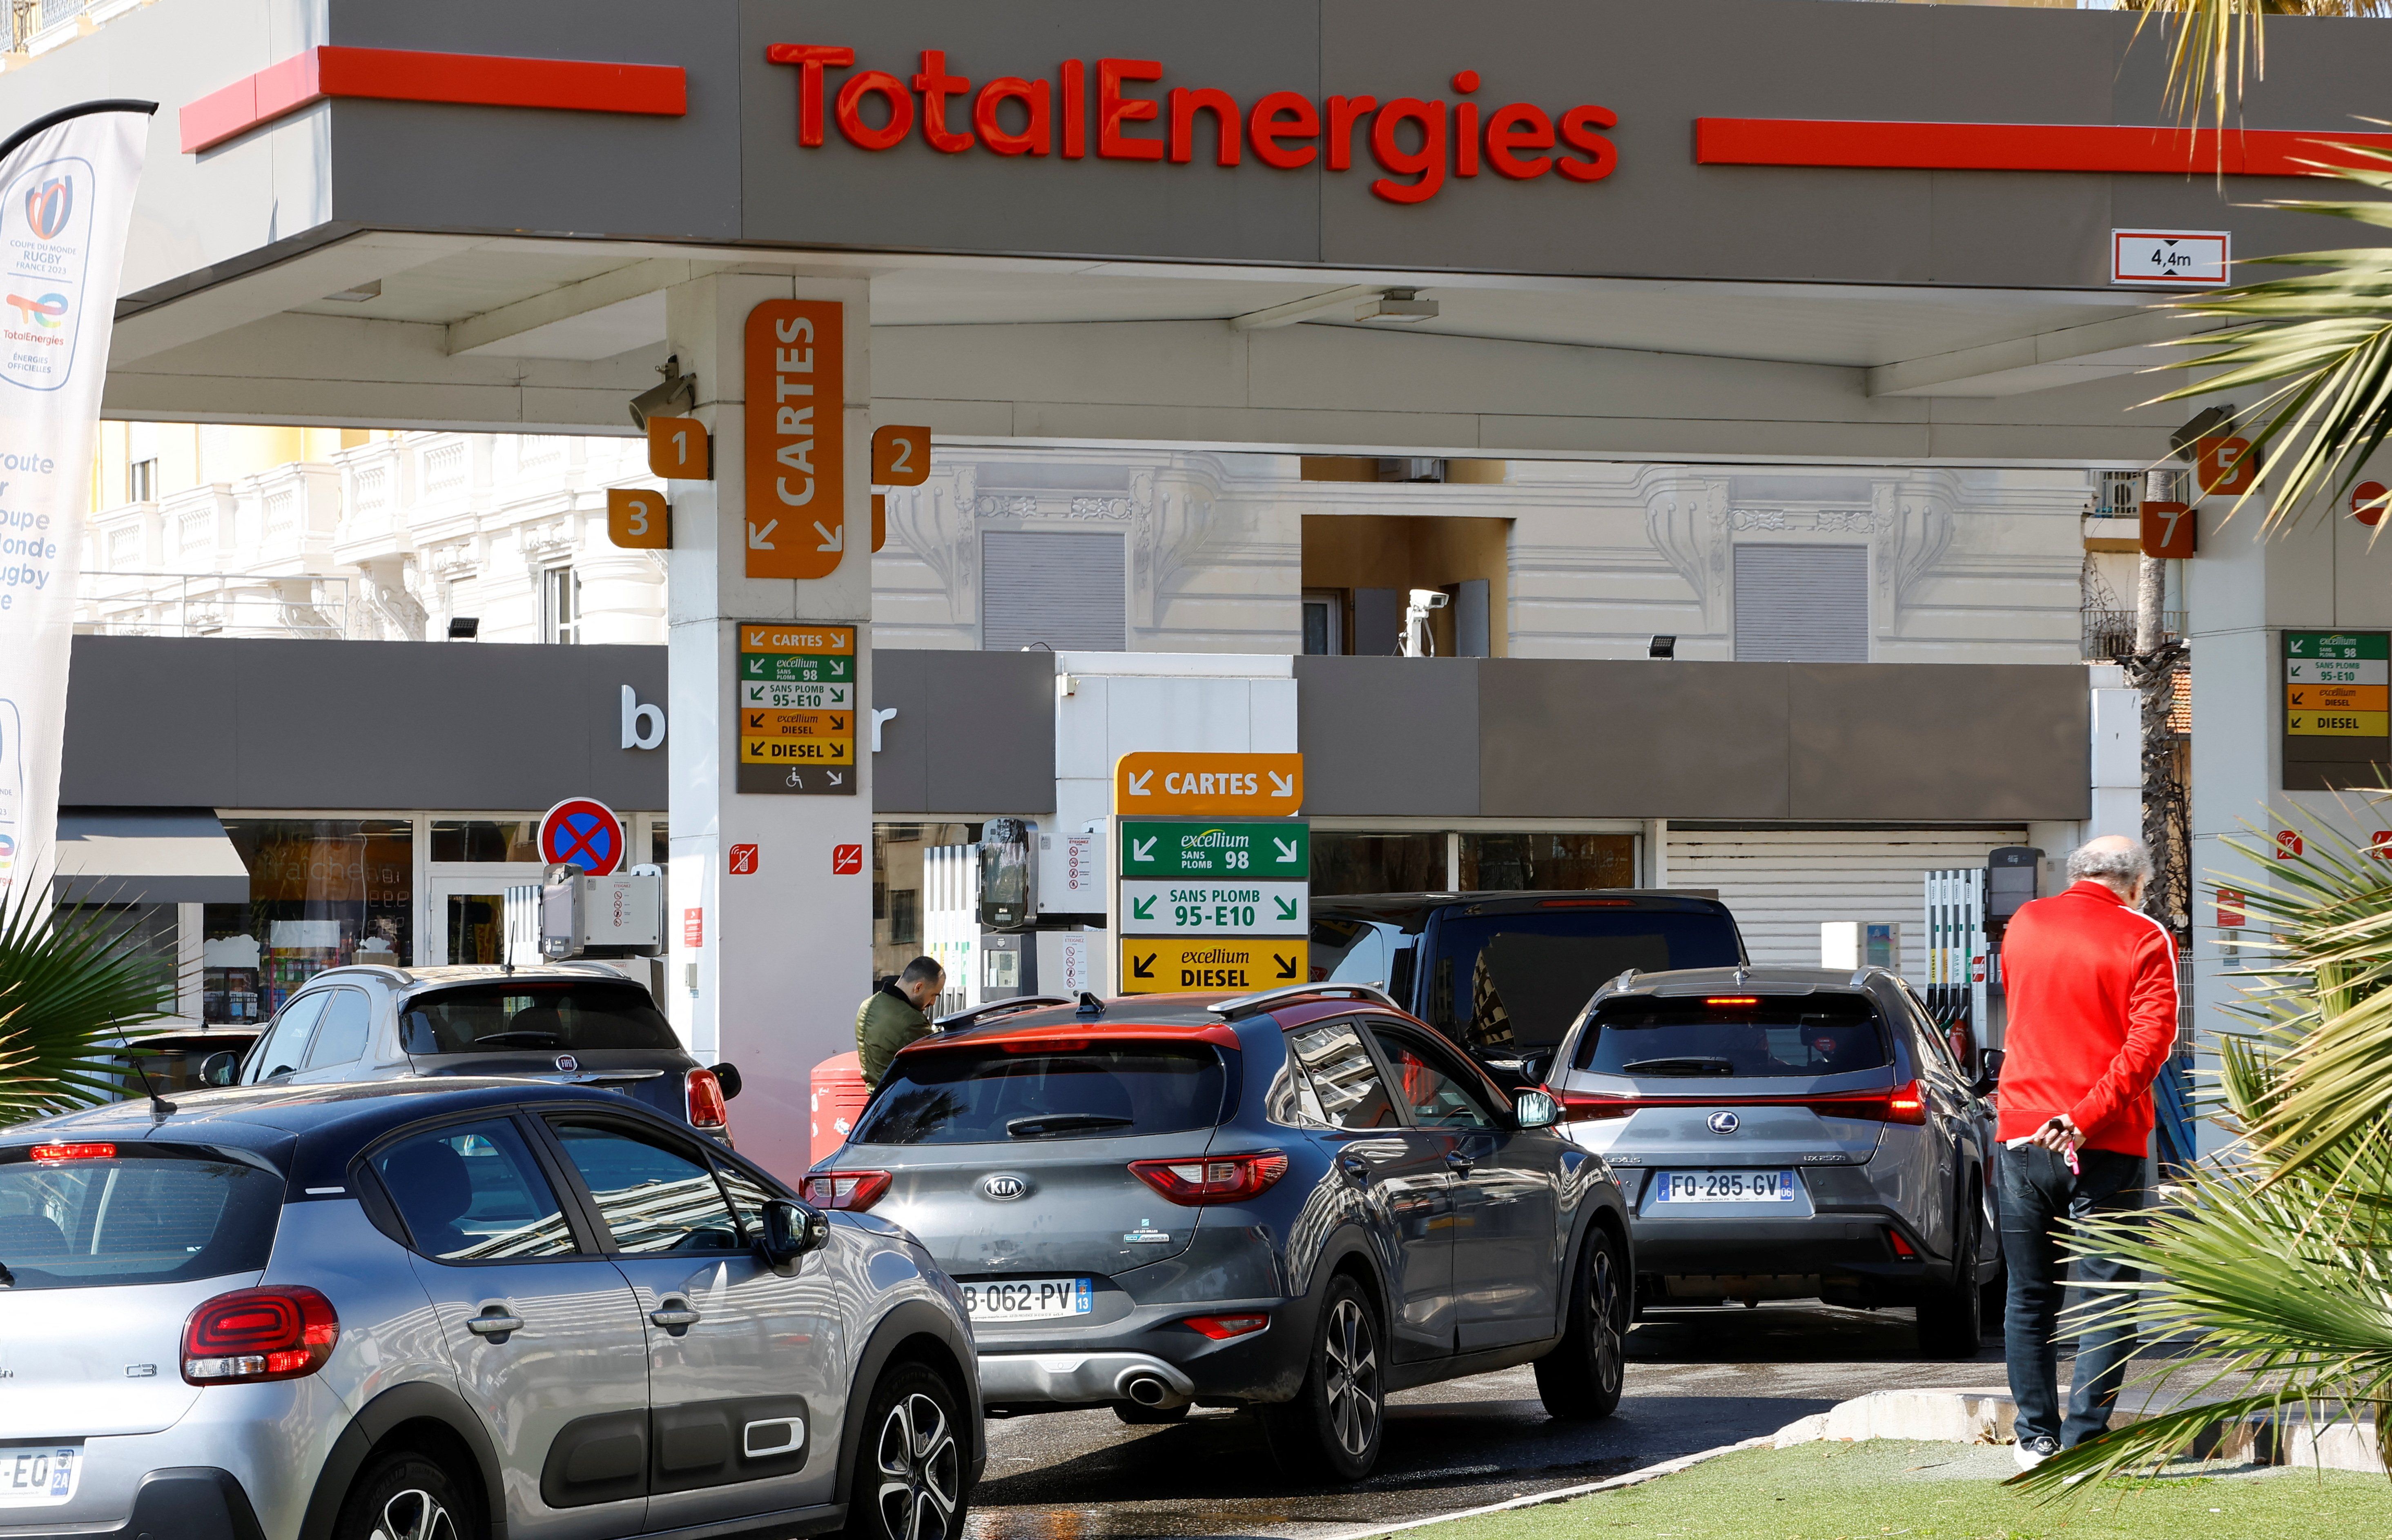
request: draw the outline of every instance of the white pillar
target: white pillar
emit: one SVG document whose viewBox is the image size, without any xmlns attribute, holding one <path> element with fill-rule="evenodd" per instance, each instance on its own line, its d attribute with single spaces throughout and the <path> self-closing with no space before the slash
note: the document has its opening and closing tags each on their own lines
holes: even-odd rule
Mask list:
<svg viewBox="0 0 2392 1540">
<path fill-rule="evenodd" d="M 871 756 L 855 756 L 852 796 L 742 795 L 735 790 L 738 743 L 733 707 L 738 620 L 836 622 L 854 626 L 859 711 L 870 703 L 869 291 L 866 281 L 820 281 L 754 269 L 709 275 L 667 291 L 670 348 L 696 378 L 697 417 L 713 435 L 714 480 L 670 483 L 674 545 L 669 563 L 670 921 L 675 941 L 668 1010 L 701 1061 L 736 1064 L 746 1087 L 730 1111 L 738 1147 L 791 1181 L 809 1164 L 807 1103 L 811 1068 L 824 1058 L 853 1049 L 853 1015 L 871 987 Z M 757 304 L 791 297 L 844 304 L 845 555 L 830 576 L 811 581 L 746 577 L 744 325 Z M 859 844 L 864 855 L 855 874 L 833 875 L 833 848 Z M 733 848 L 758 847 L 751 875 L 727 871 Z M 701 914 L 702 945 L 684 944 L 691 910 Z"/>
</svg>

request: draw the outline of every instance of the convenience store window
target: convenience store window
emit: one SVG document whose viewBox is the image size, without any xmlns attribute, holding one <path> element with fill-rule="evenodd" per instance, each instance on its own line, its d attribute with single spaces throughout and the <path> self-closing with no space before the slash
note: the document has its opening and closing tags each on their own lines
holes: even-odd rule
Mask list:
<svg viewBox="0 0 2392 1540">
<path fill-rule="evenodd" d="M 249 902 L 204 905 L 202 954 L 203 1014 L 210 1022 L 256 1022 L 267 1017 L 304 983 L 327 968 L 361 961 L 400 964 L 413 956 L 415 822 L 411 819 L 310 819 L 227 818 L 223 828 L 250 873 Z"/>
<path fill-rule="evenodd" d="M 1571 890 L 1636 886 L 1636 835 L 1623 833 L 1464 833 L 1458 835 L 1459 887 L 1465 891 Z"/>
</svg>

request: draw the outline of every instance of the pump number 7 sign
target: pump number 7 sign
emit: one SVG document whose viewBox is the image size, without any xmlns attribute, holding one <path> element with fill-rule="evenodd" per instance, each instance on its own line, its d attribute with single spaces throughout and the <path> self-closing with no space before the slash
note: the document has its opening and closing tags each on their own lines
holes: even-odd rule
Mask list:
<svg viewBox="0 0 2392 1540">
<path fill-rule="evenodd" d="M 2197 547 L 2195 520 L 2190 504 L 2169 501 L 2146 501 L 2140 504 L 2139 545 L 2142 555 L 2154 558 L 2187 558 L 2195 554 Z"/>
</svg>

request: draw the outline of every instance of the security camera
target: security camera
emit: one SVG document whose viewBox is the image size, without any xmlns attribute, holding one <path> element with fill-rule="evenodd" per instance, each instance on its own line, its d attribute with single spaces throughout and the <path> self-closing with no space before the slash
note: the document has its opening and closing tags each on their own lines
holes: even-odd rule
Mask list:
<svg viewBox="0 0 2392 1540">
<path fill-rule="evenodd" d="M 1415 589 L 1409 593 L 1410 606 L 1436 611 L 1449 606 L 1451 596 L 1442 590 Z"/>
<path fill-rule="evenodd" d="M 680 372 L 677 354 L 657 368 L 664 382 L 634 396 L 629 405 L 630 416 L 636 428 L 644 432 L 650 417 L 685 415 L 696 408 L 696 382 L 695 375 Z"/>
</svg>

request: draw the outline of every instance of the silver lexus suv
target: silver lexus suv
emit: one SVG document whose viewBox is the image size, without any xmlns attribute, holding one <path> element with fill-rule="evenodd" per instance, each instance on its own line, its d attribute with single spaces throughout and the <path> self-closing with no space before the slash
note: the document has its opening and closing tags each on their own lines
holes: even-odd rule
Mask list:
<svg viewBox="0 0 2392 1540">
<path fill-rule="evenodd" d="M 1575 1140 L 1605 1157 L 1629 1194 L 1640 1301 L 1650 1306 L 1816 1297 L 1849 1305 L 1914 1307 L 1923 1350 L 1937 1357 L 1974 1357 L 1985 1326 L 2000 1322 L 2000 1236 L 1994 1210 L 1996 1146 L 1989 1079 L 1964 1067 L 1921 1002 L 1890 971 L 1751 966 L 1624 974 L 1594 993 L 1541 1072 Z"/>
<path fill-rule="evenodd" d="M 0 1528 L 10 1540 L 528 1540 L 838 1529 L 887 1540 L 956 1540 L 984 1455 L 970 1330 L 956 1287 L 905 1234 L 867 1215 L 822 1215 L 716 1141 L 604 1091 L 524 1081 L 446 1079 L 228 1089 L 123 1103 L 0 1131 Z"/>
</svg>

